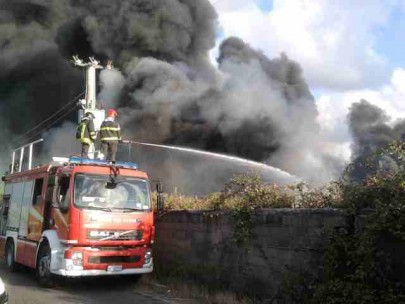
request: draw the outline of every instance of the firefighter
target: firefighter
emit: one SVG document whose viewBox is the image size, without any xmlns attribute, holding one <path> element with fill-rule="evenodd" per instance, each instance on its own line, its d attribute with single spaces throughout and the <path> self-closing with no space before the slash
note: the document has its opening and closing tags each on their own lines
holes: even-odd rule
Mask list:
<svg viewBox="0 0 405 304">
<path fill-rule="evenodd" d="M 76 138 L 79 139 L 80 142 L 82 146 L 81 151 L 81 157 L 85 158 L 89 158 L 88 154 L 89 154 L 90 147 L 92 147 L 92 151 L 94 151 L 94 140 L 96 139 L 97 135 L 97 134 L 94 127 L 94 123 L 93 121 L 95 117 L 93 113 L 87 111 L 78 126 L 76 134 Z"/>
<path fill-rule="evenodd" d="M 116 159 L 116 155 L 118 143 L 122 141 L 121 136 L 121 132 L 120 125 L 115 121 L 115 117 L 119 114 L 113 109 L 109 109 L 107 113 L 107 118 L 103 122 L 100 129 L 101 149 L 102 153 L 106 158 L 109 162 L 115 163 Z"/>
</svg>

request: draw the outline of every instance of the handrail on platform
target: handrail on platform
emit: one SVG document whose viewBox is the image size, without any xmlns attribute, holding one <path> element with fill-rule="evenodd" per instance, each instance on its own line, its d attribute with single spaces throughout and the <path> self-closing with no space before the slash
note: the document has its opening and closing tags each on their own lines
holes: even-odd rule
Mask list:
<svg viewBox="0 0 405 304">
<path fill-rule="evenodd" d="M 33 169 L 32 168 L 32 161 L 33 149 L 33 145 L 43 141 L 42 137 L 41 139 L 35 141 L 27 144 L 18 148 L 14 150 L 13 151 L 12 157 L 12 161 L 10 173 L 13 174 L 14 172 L 15 166 L 15 162 L 16 152 L 20 151 L 20 157 L 18 169 L 18 172 L 21 172 L 23 163 L 24 156 L 24 152 L 26 147 L 29 147 L 28 169 L 29 170 Z"/>
</svg>

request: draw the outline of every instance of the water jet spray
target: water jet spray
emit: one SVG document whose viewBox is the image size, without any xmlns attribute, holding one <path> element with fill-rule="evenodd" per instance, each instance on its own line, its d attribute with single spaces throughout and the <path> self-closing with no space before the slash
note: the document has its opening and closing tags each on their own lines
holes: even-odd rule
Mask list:
<svg viewBox="0 0 405 304">
<path fill-rule="evenodd" d="M 173 150 L 198 154 L 213 157 L 230 161 L 233 161 L 245 164 L 254 167 L 274 172 L 278 174 L 283 175 L 287 178 L 295 180 L 298 182 L 303 181 L 299 177 L 295 176 L 284 171 L 278 168 L 273 167 L 269 165 L 238 157 L 217 153 L 210 152 L 196 149 L 182 147 L 176 146 L 166 145 L 147 143 L 129 140 L 125 140 L 122 142 L 130 145 L 133 144 L 154 147 Z"/>
</svg>

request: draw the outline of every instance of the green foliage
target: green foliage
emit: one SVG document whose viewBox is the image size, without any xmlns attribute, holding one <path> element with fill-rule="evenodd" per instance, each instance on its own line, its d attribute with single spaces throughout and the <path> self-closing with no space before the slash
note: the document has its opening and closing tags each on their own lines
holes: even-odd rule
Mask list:
<svg viewBox="0 0 405 304">
<path fill-rule="evenodd" d="M 225 187 L 217 201 L 215 207 L 219 209 L 247 208 L 251 210 L 260 208 L 283 207 L 291 207 L 294 203 L 294 194 L 286 187 L 278 187 L 276 184 L 270 185 L 263 184 L 258 174 L 250 173 L 252 174 L 246 174 L 234 177 L 225 186 Z"/>
<path fill-rule="evenodd" d="M 301 183 L 296 185 L 280 186 L 273 184 L 269 185 L 262 182 L 258 174 L 251 173 L 236 176 L 227 183 L 221 193 L 213 193 L 204 197 L 193 197 L 176 194 L 165 195 L 165 205 L 167 210 L 211 210 L 220 211 L 224 210 L 232 212 L 234 220 L 234 239 L 240 244 L 248 244 L 252 237 L 253 217 L 255 210 L 265 208 L 312 208 L 335 207 L 342 207 L 342 193 L 338 183 L 332 183 L 320 189 L 310 189 L 307 184 Z"/>
<path fill-rule="evenodd" d="M 341 181 L 340 185 L 343 195 L 343 201 L 349 212 L 357 216 L 366 208 L 372 212 L 365 217 L 364 227 L 358 227 L 352 231 L 339 231 L 334 236 L 332 244 L 326 251 L 324 259 L 324 278 L 314 289 L 311 303 L 405 303 L 405 262 L 403 258 L 403 253 L 405 249 L 405 154 L 404 143 L 395 142 L 389 145 L 386 149 L 378 152 L 385 155 L 389 155 L 397 161 L 398 169 L 393 172 L 387 172 L 381 171 L 367 177 L 363 182 L 353 182 Z"/>
<path fill-rule="evenodd" d="M 323 208 L 327 207 L 338 208 L 344 207 L 343 194 L 341 186 L 339 182 L 332 182 L 320 188 L 312 189 L 308 188 L 307 184 L 301 183 L 291 188 L 297 193 L 295 199 L 294 206 L 292 207 L 299 208 Z"/>
<path fill-rule="evenodd" d="M 253 215 L 255 210 L 260 208 L 281 207 L 291 207 L 294 202 L 294 196 L 285 188 L 282 190 L 275 185 L 266 185 L 262 183 L 260 177 L 256 174 L 247 174 L 234 177 L 231 181 L 226 184 L 224 189 L 221 194 L 213 203 L 214 210 L 232 210 L 234 221 L 234 231 L 233 235 L 236 242 L 241 245 L 247 245 L 253 236 Z"/>
</svg>

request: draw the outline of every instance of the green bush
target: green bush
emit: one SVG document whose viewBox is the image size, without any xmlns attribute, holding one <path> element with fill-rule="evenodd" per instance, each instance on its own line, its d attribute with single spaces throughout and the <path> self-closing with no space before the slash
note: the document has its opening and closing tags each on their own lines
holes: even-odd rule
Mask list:
<svg viewBox="0 0 405 304">
<path fill-rule="evenodd" d="M 341 181 L 340 185 L 342 190 L 344 204 L 350 213 L 358 216 L 366 207 L 370 212 L 363 227 L 357 227 L 351 231 L 340 231 L 335 234 L 331 245 L 327 250 L 324 257 L 324 269 L 323 278 L 313 290 L 313 296 L 310 303 L 405 303 L 405 262 L 403 258 L 405 247 L 405 147 L 404 143 L 395 142 L 379 153 L 393 157 L 397 161 L 398 167 L 394 172 L 387 172 L 381 171 L 368 176 L 363 182 Z"/>
<path fill-rule="evenodd" d="M 294 185 L 279 186 L 275 184 L 266 184 L 262 182 L 259 175 L 254 173 L 248 173 L 233 177 L 224 187 L 222 191 L 203 196 L 187 196 L 175 193 L 164 195 L 165 201 L 165 208 L 168 210 L 233 210 L 243 208 L 254 210 L 264 208 L 313 208 L 336 207 L 343 207 L 343 195 L 339 183 L 331 183 L 321 188 L 310 188 L 306 183 L 301 183 Z M 152 197 L 155 206 L 156 200 L 156 194 L 154 193 Z"/>
</svg>

